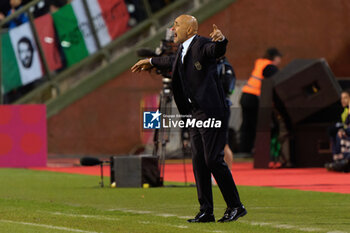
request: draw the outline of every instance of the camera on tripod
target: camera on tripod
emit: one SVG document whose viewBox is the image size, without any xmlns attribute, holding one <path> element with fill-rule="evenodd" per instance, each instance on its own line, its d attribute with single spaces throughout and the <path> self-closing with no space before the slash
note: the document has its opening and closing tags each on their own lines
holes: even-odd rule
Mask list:
<svg viewBox="0 0 350 233">
<path fill-rule="evenodd" d="M 173 42 L 174 33 L 169 29 L 167 29 L 165 39 L 161 39 L 160 46 L 158 47 L 154 50 L 147 48 L 142 48 L 138 50 L 137 51 L 137 55 L 144 58 L 155 57 L 168 56 L 176 53 L 178 45 Z M 166 90 L 170 91 L 171 87 L 171 68 L 169 69 L 156 69 L 156 73 L 163 76 L 163 89 Z"/>
</svg>

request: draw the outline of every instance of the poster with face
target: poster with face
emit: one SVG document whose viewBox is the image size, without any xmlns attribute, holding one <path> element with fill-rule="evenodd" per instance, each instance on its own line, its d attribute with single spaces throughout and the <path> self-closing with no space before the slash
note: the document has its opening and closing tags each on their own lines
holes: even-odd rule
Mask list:
<svg viewBox="0 0 350 233">
<path fill-rule="evenodd" d="M 34 49 L 32 44 L 29 38 L 27 37 L 22 37 L 18 42 L 17 44 L 17 48 L 20 60 L 23 66 L 24 67 L 28 69 L 29 68 L 32 66 L 33 60 Z"/>
<path fill-rule="evenodd" d="M 27 84 L 43 76 L 41 65 L 38 51 L 29 23 L 25 23 L 9 31 L 12 46 L 17 60 L 17 64 L 21 78 L 22 85 Z"/>
</svg>

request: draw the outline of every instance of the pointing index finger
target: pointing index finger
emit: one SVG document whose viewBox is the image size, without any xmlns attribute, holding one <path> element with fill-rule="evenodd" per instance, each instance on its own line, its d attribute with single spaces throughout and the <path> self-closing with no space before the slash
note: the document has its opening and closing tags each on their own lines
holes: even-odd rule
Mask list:
<svg viewBox="0 0 350 233">
<path fill-rule="evenodd" d="M 218 29 L 216 25 L 214 23 L 213 25 L 213 29 L 216 30 Z"/>
</svg>

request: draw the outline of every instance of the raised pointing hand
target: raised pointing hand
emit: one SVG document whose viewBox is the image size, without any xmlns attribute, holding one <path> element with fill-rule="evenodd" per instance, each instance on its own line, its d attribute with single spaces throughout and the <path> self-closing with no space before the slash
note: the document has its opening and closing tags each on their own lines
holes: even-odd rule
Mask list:
<svg viewBox="0 0 350 233">
<path fill-rule="evenodd" d="M 224 39 L 224 35 L 222 33 L 214 23 L 213 25 L 213 32 L 210 33 L 210 37 L 211 37 L 213 42 L 219 41 L 223 39 Z"/>
</svg>

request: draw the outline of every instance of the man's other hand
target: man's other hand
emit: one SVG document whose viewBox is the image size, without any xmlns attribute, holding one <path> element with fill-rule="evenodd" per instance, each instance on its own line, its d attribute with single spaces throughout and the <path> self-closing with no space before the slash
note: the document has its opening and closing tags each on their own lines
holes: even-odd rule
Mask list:
<svg viewBox="0 0 350 233">
<path fill-rule="evenodd" d="M 148 59 L 143 59 L 138 61 L 133 67 L 132 65 L 131 71 L 134 72 L 138 72 L 148 70 L 152 68 L 152 66 L 150 62 L 150 59 L 146 58 Z"/>
</svg>

